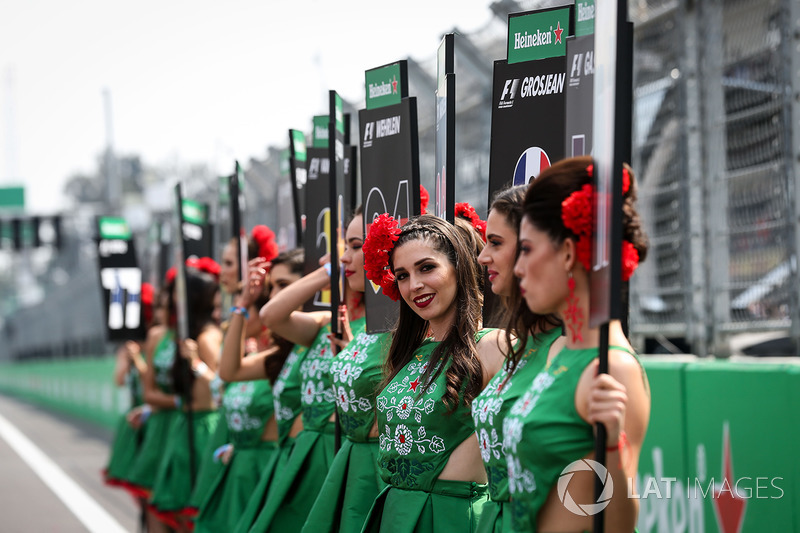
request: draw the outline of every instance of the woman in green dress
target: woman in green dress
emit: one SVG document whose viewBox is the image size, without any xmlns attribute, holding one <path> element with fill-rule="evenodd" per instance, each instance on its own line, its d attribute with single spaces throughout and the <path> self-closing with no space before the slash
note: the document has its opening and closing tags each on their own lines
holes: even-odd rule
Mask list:
<svg viewBox="0 0 800 533">
<path fill-rule="evenodd" d="M 217 452 L 218 459 L 223 466 L 199 505 L 199 513 L 195 522 L 195 533 L 226 531 L 233 531 L 262 475 L 271 463 L 278 448 L 278 426 L 274 413 L 273 385 L 292 348 L 291 344 L 281 339 L 274 342 L 266 349 L 243 357 L 247 338 L 253 339 L 262 327 L 257 313 L 262 293 L 273 299 L 283 288 L 300 279 L 303 267 L 303 250 L 294 250 L 280 255 L 269 261 L 260 257 L 251 260 L 247 285 L 237 297 L 227 330 L 220 365 L 220 376 L 228 384 L 223 399 L 223 411 L 230 443 Z"/>
<path fill-rule="evenodd" d="M 186 531 L 190 526 L 180 512 L 186 508 L 192 492 L 194 475 L 198 469 L 201 455 L 218 422 L 218 415 L 212 393 L 211 383 L 215 379 L 218 357 L 221 348 L 222 334 L 218 324 L 219 289 L 218 280 L 219 266 L 210 258 L 188 262 L 185 275 L 189 331 L 189 337 L 181 342 L 179 356 L 175 357 L 170 371 L 173 390 L 179 394 L 176 404 L 180 411 L 171 424 L 154 480 L 150 501 L 150 508 L 163 522 L 171 527 Z M 184 403 L 183 398 L 191 398 L 191 414 Z M 174 346 L 174 338 L 169 341 Z"/>
<path fill-rule="evenodd" d="M 263 323 L 276 334 L 297 344 L 309 346 L 308 353 L 300 365 L 302 412 L 302 431 L 297 434 L 290 456 L 270 485 L 264 504 L 250 530 L 279 532 L 300 531 L 317 497 L 333 461 L 336 406 L 330 376 L 334 356 L 330 336 L 331 312 L 305 313 L 295 309 L 330 285 L 330 274 L 328 265 L 315 270 L 287 288 L 265 306 L 260 313 Z M 363 286 L 358 292 L 349 281 L 354 277 L 349 275 L 345 295 L 351 334 L 357 336 L 364 330 L 365 324 L 363 300 Z"/>
<path fill-rule="evenodd" d="M 514 347 L 507 356 L 503 366 L 472 404 L 472 413 L 478 440 L 488 479 L 489 500 L 483 509 L 478 527 L 478 533 L 498 533 L 511 530 L 511 511 L 506 456 L 503 447 L 503 420 L 514 403 L 525 391 L 542 368 L 551 345 L 562 346 L 560 321 L 553 315 L 536 315 L 529 311 L 522 297 L 513 270 L 517 255 L 518 228 L 522 213 L 522 203 L 527 186 L 522 185 L 502 190 L 496 195 L 487 218 L 487 243 L 477 260 L 486 268 L 492 292 L 500 297 L 508 345 Z"/>
<path fill-rule="evenodd" d="M 221 452 L 230 441 L 227 423 L 219 423 L 214 433 L 210 438 L 202 455 L 193 490 L 187 508 L 182 511 L 182 515 L 192 518 L 197 516 L 201 504 L 215 488 L 226 466 L 220 459 Z M 219 283 L 223 292 L 232 297 L 241 292 L 240 270 L 238 254 L 239 238 L 231 238 L 223 249 L 220 266 Z M 274 232 L 265 225 L 257 225 L 252 230 L 246 242 L 246 249 L 248 261 L 261 257 L 269 262 L 278 256 L 278 246 L 275 240 Z M 271 342 L 269 333 L 260 323 L 257 316 L 258 310 L 266 301 L 267 295 L 263 294 L 254 304 L 255 308 L 247 308 L 248 314 L 253 315 L 247 321 L 246 333 L 248 352 L 259 352 L 267 349 Z M 224 395 L 227 390 L 224 381 L 218 376 L 211 384 L 215 402 L 219 407 L 220 420 L 226 417 L 225 409 L 226 403 Z M 232 315 L 221 327 L 226 333 L 228 325 L 232 319 Z M 240 389 L 230 393 L 239 394 Z"/>
<path fill-rule="evenodd" d="M 376 398 L 382 378 L 382 370 L 391 340 L 390 333 L 370 334 L 363 331 L 355 337 L 346 333 L 343 340 L 334 339 L 344 349 L 332 360 L 330 378 L 335 397 L 342 438 L 342 444 L 334 459 L 324 483 L 303 527 L 303 533 L 331 533 L 360 532 L 372 502 L 385 485 L 377 472 L 378 435 L 376 420 Z M 348 226 L 346 237 L 346 248 L 341 260 L 350 288 L 360 294 L 365 288 L 363 237 L 363 214 L 358 210 Z M 352 329 L 345 308 L 340 308 L 339 319 L 344 330 Z"/>
<path fill-rule="evenodd" d="M 589 309 L 594 195 L 592 158 L 582 157 L 565 159 L 543 171 L 530 186 L 523 202 L 523 217 L 520 227 L 520 253 L 515 269 L 526 304 L 534 314 L 554 313 L 563 320 L 567 344 L 559 351 L 550 351 L 545 366 L 503 421 L 515 531 L 589 531 L 598 508 L 594 493 L 595 471 L 603 472 L 594 461 L 594 425 L 601 422 L 607 430 L 606 479 L 603 502 L 605 531 L 634 532 L 638 510 L 637 499 L 629 497 L 629 481 L 635 479 L 639 455 L 649 419 L 650 399 L 647 378 L 617 319 L 609 324 L 609 373 L 598 374 L 599 329 L 589 326 Z M 622 176 L 623 202 L 622 280 L 629 279 L 640 260 L 644 260 L 648 246 L 634 204 L 636 197 L 632 171 L 627 166 Z M 572 474 L 562 488 L 562 474 Z"/>
<path fill-rule="evenodd" d="M 480 324 L 482 300 L 481 284 L 482 272 L 476 258 L 484 246 L 479 233 L 463 220 L 457 217 L 455 225 L 431 215 L 416 216 L 400 229 L 389 215 L 381 215 L 373 224 L 366 242 L 376 251 L 369 254 L 366 268 L 369 279 L 381 286 L 385 294 L 400 301 L 400 315 L 387 358 L 384 386 L 377 399 L 379 438 L 378 470 L 388 486 L 376 497 L 362 531 L 393 533 L 448 531 L 474 532 L 486 495 L 486 473 L 482 465 L 469 405 L 500 368 L 503 360 L 503 337 L 498 330 L 482 330 Z"/>
<path fill-rule="evenodd" d="M 139 425 L 135 428 L 128 423 L 127 416 L 132 410 L 140 407 L 144 403 L 142 385 L 141 381 L 147 367 L 142 351 L 147 337 L 142 342 L 130 340 L 118 346 L 116 354 L 117 358 L 114 373 L 114 383 L 119 387 L 126 386 L 129 390 L 131 403 L 129 412 L 119 418 L 108 463 L 103 473 L 105 482 L 111 486 L 126 487 L 126 479 L 138 453 L 145 432 Z M 146 282 L 141 284 L 140 295 L 143 323 L 147 332 L 154 324 L 154 287 Z"/>
<path fill-rule="evenodd" d="M 135 427 L 145 424 L 146 430 L 144 439 L 126 480 L 127 489 L 136 497 L 145 500 L 149 500 L 159 465 L 164 454 L 170 428 L 178 413 L 177 407 L 182 401 L 179 395 L 174 391 L 171 373 L 175 358 L 175 332 L 176 314 L 173 291 L 176 272 L 174 268 L 168 271 L 163 288 L 159 297 L 159 306 L 163 313 L 163 323 L 149 329 L 145 347 L 145 354 L 147 367 L 142 377 L 144 406 L 132 409 L 128 416 L 129 422 Z M 147 530 L 155 533 L 167 531 L 166 527 L 151 509 L 147 515 Z"/>
</svg>

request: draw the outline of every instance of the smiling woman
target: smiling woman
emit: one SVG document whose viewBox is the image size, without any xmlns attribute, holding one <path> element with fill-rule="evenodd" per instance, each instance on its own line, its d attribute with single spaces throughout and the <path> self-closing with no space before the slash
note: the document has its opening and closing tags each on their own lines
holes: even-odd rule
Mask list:
<svg viewBox="0 0 800 533">
<path fill-rule="evenodd" d="M 387 248 L 375 252 L 386 255 L 395 280 L 376 269 L 367 271 L 373 282 L 379 278 L 385 292 L 394 282 L 400 297 L 400 315 L 387 358 L 383 391 L 378 395 L 379 473 L 388 486 L 376 497 L 364 530 L 400 533 L 440 531 L 474 531 L 481 508 L 486 500 L 486 474 L 482 467 L 469 407 L 471 402 L 503 363 L 499 331 L 480 329 L 481 308 L 480 273 L 477 257 L 483 245 L 480 235 L 469 223 L 457 217 L 455 226 L 435 216 L 423 215 L 413 219 L 400 229 L 396 244 L 384 235 L 368 235 L 365 249 L 370 249 L 373 238 Z"/>
</svg>

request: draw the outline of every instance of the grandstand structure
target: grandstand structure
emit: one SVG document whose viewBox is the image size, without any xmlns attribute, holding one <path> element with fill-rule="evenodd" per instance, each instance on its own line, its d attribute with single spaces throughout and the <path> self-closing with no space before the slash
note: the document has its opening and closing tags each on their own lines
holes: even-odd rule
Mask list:
<svg viewBox="0 0 800 533">
<path fill-rule="evenodd" d="M 648 258 L 631 281 L 629 326 L 632 339 L 641 352 L 683 352 L 701 355 L 729 356 L 739 336 L 765 332 L 785 340 L 755 355 L 798 355 L 800 341 L 800 283 L 798 268 L 800 196 L 800 6 L 796 0 L 630 0 L 629 11 L 634 27 L 633 165 L 639 182 L 639 208 L 652 245 Z M 45 284 L 45 302 L 33 307 L 20 307 L 4 318 L 0 358 L 19 359 L 109 352 L 104 340 L 93 245 L 81 219 L 66 217 L 64 251 L 49 268 L 73 273 L 67 282 Z M 560 5 L 566 1 L 498 0 L 489 5 L 493 15 L 484 27 L 468 34 L 456 32 L 456 200 L 471 202 L 481 214 L 487 212 L 493 61 L 506 58 L 507 14 Z M 246 162 L 247 200 L 244 225 L 277 224 L 278 184 L 287 178 L 282 169 L 285 146 L 267 148 L 267 156 Z M 429 58 L 408 58 L 409 94 L 418 98 L 420 153 L 422 184 L 432 191 L 434 174 L 434 102 L 436 58 L 434 50 Z M 358 111 L 365 103 L 344 95 L 354 143 L 358 134 Z M 150 267 L 159 243 L 142 234 L 138 246 Z M 216 182 L 198 188 L 199 200 L 215 205 Z"/>
</svg>

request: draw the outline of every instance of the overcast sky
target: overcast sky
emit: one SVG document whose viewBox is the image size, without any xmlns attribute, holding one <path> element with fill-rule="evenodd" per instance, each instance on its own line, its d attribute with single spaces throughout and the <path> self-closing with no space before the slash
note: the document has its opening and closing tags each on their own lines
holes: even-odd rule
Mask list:
<svg viewBox="0 0 800 533">
<path fill-rule="evenodd" d="M 488 0 L 405 0 L 394 2 L 351 0 L 325 1 L 211 0 L 70 0 L 0 0 L 0 186 L 25 183 L 28 211 L 45 214 L 61 210 L 61 190 L 68 175 L 93 171 L 107 140 L 103 93 L 106 88 L 111 96 L 113 144 L 119 154 L 140 154 L 146 164 L 206 162 L 217 172 L 229 172 L 233 160 L 264 156 L 267 145 L 286 145 L 287 128 L 310 130 L 312 115 L 325 113 L 327 90 L 334 89 L 349 101 L 363 98 L 364 70 L 407 57 L 425 60 L 434 56 L 442 34 L 456 28 L 465 33 L 483 27 L 492 18 Z"/>
</svg>

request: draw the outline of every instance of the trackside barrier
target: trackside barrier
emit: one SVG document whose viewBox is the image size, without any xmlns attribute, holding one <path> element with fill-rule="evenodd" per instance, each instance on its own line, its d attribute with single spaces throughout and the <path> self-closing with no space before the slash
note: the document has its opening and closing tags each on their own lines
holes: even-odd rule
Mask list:
<svg viewBox="0 0 800 533">
<path fill-rule="evenodd" d="M 130 395 L 127 387 L 115 387 L 112 377 L 116 358 L 112 357 L 55 360 L 0 364 L 0 392 L 12 395 L 41 406 L 64 412 L 88 421 L 113 429 L 117 423 L 119 415 L 127 410 L 130 404 Z"/>
<path fill-rule="evenodd" d="M 692 356 L 642 356 L 651 388 L 652 404 L 650 423 L 639 461 L 636 489 L 640 507 L 638 529 L 642 533 L 760 533 L 764 531 L 800 532 L 800 462 L 796 446 L 800 439 L 800 363 L 795 359 L 768 361 L 757 358 L 734 360 L 699 359 Z M 118 417 L 129 407 L 129 395 L 126 387 L 116 388 L 112 382 L 114 357 L 75 360 L 0 364 L 0 392 L 10 394 L 39 405 L 68 413 L 113 429 Z"/>
</svg>

